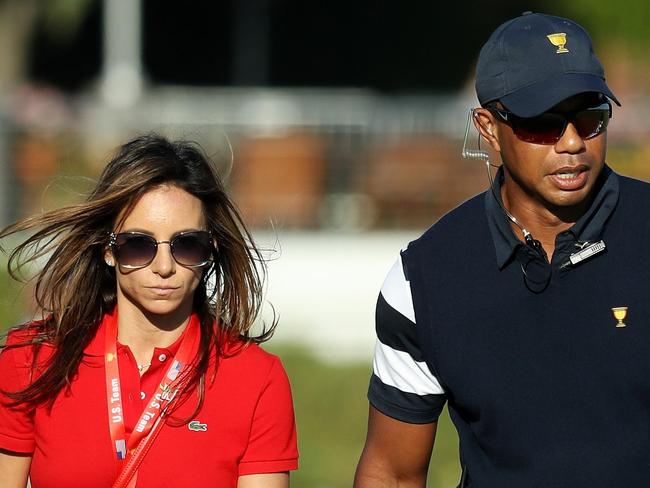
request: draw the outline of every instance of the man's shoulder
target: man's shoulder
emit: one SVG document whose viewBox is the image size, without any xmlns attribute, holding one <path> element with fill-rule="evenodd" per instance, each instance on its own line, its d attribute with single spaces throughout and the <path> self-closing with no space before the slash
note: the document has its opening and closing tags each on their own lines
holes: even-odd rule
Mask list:
<svg viewBox="0 0 650 488">
<path fill-rule="evenodd" d="M 620 191 L 624 194 L 631 193 L 635 196 L 650 198 L 650 184 L 649 182 L 632 177 L 618 174 Z"/>
<path fill-rule="evenodd" d="M 473 197 L 462 203 L 445 214 L 423 233 L 420 237 L 409 244 L 409 248 L 427 244 L 440 243 L 455 243 L 462 239 L 466 239 L 475 233 L 478 228 L 483 224 L 487 229 L 487 224 L 485 204 L 485 191 Z"/>
<path fill-rule="evenodd" d="M 633 177 L 618 175 L 619 191 L 618 203 L 616 206 L 616 212 L 617 218 L 626 221 L 633 218 L 636 222 L 637 226 L 642 225 L 646 229 L 650 228 L 650 219 L 645 218 L 643 214 L 638 212 L 642 209 L 647 208 L 650 204 L 650 183 Z"/>
</svg>

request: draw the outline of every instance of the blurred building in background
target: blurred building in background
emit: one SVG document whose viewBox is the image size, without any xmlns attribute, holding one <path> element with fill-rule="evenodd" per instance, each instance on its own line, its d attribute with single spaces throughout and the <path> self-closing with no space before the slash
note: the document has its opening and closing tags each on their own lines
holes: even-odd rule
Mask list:
<svg viewBox="0 0 650 488">
<path fill-rule="evenodd" d="M 370 1 L 227 0 L 174 2 L 167 0 L 0 0 L 0 177 L 0 222 L 77 200 L 90 185 L 113 148 L 136 134 L 153 130 L 175 138 L 197 139 L 216 161 L 244 215 L 270 259 L 268 297 L 281 317 L 278 339 L 312 345 L 323 357 L 368 358 L 372 347 L 374 302 L 384 275 L 404 245 L 452 207 L 487 187 L 484 164 L 459 158 L 468 109 L 476 104 L 472 82 L 475 59 L 483 41 L 500 22 L 521 13 L 519 2 L 508 0 L 486 6 L 482 2 Z M 645 29 L 650 6 L 634 0 L 622 12 L 604 2 L 567 2 L 535 0 L 527 8 L 572 16 L 591 30 L 609 76 L 608 82 L 623 103 L 610 126 L 610 161 L 615 170 L 649 179 L 647 159 L 650 154 L 650 70 L 644 56 L 650 38 Z"/>
</svg>

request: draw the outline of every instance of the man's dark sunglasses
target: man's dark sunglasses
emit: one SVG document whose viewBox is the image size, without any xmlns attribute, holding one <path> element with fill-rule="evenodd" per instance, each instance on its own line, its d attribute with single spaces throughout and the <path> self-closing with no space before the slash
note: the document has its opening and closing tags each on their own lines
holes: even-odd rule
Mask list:
<svg viewBox="0 0 650 488">
<path fill-rule="evenodd" d="M 211 234 L 206 231 L 190 231 L 177 234 L 169 240 L 157 241 L 150 235 L 136 232 L 115 233 L 111 232 L 109 245 L 119 265 L 128 269 L 135 269 L 147 267 L 155 258 L 159 244 L 169 244 L 173 259 L 179 264 L 186 267 L 201 267 L 212 261 L 214 246 Z"/>
<path fill-rule="evenodd" d="M 581 138 L 585 140 L 595 137 L 605 131 L 612 116 L 612 110 L 609 102 L 605 102 L 597 106 L 570 112 L 545 112 L 537 116 L 528 118 L 520 117 L 507 110 L 493 106 L 486 107 L 503 122 L 509 125 L 518 139 L 530 143 L 551 145 L 557 143 L 563 135 L 569 122 L 573 124 Z"/>
</svg>

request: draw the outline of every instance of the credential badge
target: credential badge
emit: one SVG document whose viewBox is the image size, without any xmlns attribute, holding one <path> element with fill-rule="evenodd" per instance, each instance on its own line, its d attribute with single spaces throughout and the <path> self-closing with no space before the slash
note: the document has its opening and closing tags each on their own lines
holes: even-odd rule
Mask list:
<svg viewBox="0 0 650 488">
<path fill-rule="evenodd" d="M 552 44 L 557 47 L 556 53 L 558 54 L 571 52 L 565 48 L 567 41 L 567 37 L 566 33 L 554 33 L 546 36 Z"/>
</svg>

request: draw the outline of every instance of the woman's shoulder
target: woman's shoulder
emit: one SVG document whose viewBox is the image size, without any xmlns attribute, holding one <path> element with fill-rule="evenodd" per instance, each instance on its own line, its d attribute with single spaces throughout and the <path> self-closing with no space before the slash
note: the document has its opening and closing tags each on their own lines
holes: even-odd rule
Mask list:
<svg viewBox="0 0 650 488">
<path fill-rule="evenodd" d="M 235 339 L 226 342 L 223 346 L 219 361 L 219 368 L 231 371 L 237 371 L 243 378 L 247 376 L 260 378 L 286 374 L 280 358 L 276 355 L 269 352 L 256 343 L 242 339 Z"/>
<path fill-rule="evenodd" d="M 42 331 L 42 322 L 31 322 L 14 327 L 7 332 L 5 344 L 0 349 L 0 377 L 2 377 L 2 381 L 0 381 L 0 388 L 7 391 L 17 390 L 26 386 L 32 370 L 36 364 L 35 361 L 40 364 L 42 359 L 48 357 L 48 353 L 43 351 L 36 342 L 37 337 Z"/>
<path fill-rule="evenodd" d="M 278 356 L 267 351 L 258 344 L 248 340 L 240 338 L 235 338 L 224 341 L 221 356 L 222 360 L 230 360 L 250 362 L 260 366 L 265 365 L 271 366 L 280 361 Z"/>
<path fill-rule="evenodd" d="M 239 341 L 231 345 L 220 357 L 214 376 L 209 376 L 209 391 L 218 394 L 227 390 L 229 399 L 238 398 L 238 400 L 231 400 L 240 405 L 256 405 L 260 397 L 273 398 L 277 405 L 290 405 L 291 391 L 290 381 L 279 357 L 267 351 L 254 342 Z"/>
<path fill-rule="evenodd" d="M 15 346 L 31 344 L 37 335 L 43 331 L 44 321 L 39 320 L 29 322 L 15 326 L 9 329 L 6 335 L 7 337 L 6 346 Z"/>
</svg>

